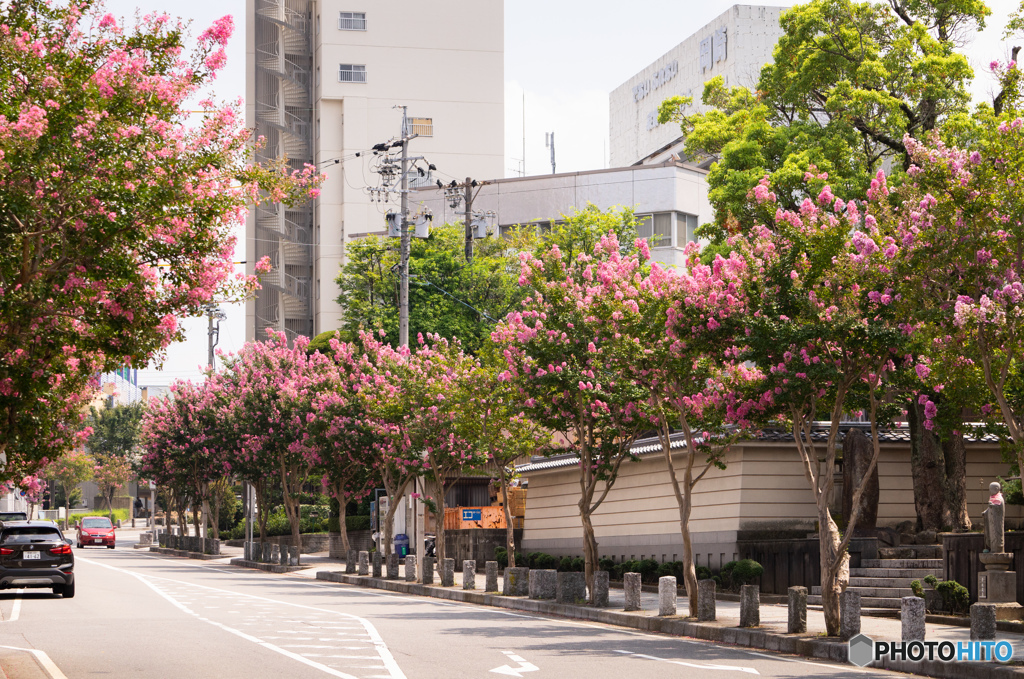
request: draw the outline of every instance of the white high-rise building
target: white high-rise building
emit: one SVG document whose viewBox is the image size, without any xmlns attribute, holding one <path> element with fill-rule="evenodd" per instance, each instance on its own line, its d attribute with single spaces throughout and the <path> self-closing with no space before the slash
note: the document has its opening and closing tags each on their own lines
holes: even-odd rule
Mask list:
<svg viewBox="0 0 1024 679">
<path fill-rule="evenodd" d="M 426 4 L 396 0 L 247 0 L 247 121 L 266 142 L 258 157 L 268 159 L 286 155 L 295 169 L 312 162 L 329 174 L 318 199 L 294 208 L 266 203 L 251 211 L 246 231 L 247 270 L 267 255 L 275 268 L 262 278 L 262 288 L 247 306 L 247 339 L 263 338 L 267 327 L 285 331 L 290 338 L 336 329 L 342 324 L 336 280 L 349 240 L 385 229 L 385 211 L 397 208 L 398 194 L 391 194 L 390 206 L 372 201 L 365 188 L 378 185 L 379 177 L 372 172 L 370 148 L 401 134 L 403 105 L 407 109 L 411 131 L 420 134 L 409 146 L 411 156 L 423 156 L 438 168 L 436 176 L 419 180 L 502 176 L 504 167 L 503 0 L 437 0 Z"/>
</svg>

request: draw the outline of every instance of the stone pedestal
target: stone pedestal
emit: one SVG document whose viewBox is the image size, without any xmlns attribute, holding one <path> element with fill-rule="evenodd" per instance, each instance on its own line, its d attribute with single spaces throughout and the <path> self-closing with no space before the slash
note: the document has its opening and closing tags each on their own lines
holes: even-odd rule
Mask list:
<svg viewBox="0 0 1024 679">
<path fill-rule="evenodd" d="M 759 608 L 759 585 L 742 585 L 740 595 L 740 627 L 756 627 L 760 625 Z"/>
<path fill-rule="evenodd" d="M 840 637 L 846 641 L 861 633 L 861 597 L 860 593 L 852 590 L 846 590 L 840 594 Z"/>
<path fill-rule="evenodd" d="M 910 596 L 901 598 L 902 641 L 924 641 L 926 632 L 925 621 L 926 612 L 924 600 L 916 596 Z"/>
<path fill-rule="evenodd" d="M 659 616 L 667 616 L 676 615 L 677 585 L 675 576 L 664 576 L 659 579 L 659 587 L 658 591 L 659 599 Z"/>
<path fill-rule="evenodd" d="M 594 574 L 594 581 L 592 603 L 594 607 L 608 607 L 609 603 L 609 571 L 596 571 Z"/>
<path fill-rule="evenodd" d="M 434 581 L 434 573 L 435 557 L 426 556 L 423 558 L 422 577 L 421 583 L 425 585 L 432 585 Z"/>
<path fill-rule="evenodd" d="M 399 556 L 395 553 L 387 554 L 386 574 L 386 578 L 390 580 L 395 580 L 399 578 Z"/>
<path fill-rule="evenodd" d="M 638 611 L 642 609 L 641 602 L 641 575 L 638 573 L 624 573 L 623 578 L 625 601 L 624 611 Z"/>
<path fill-rule="evenodd" d="M 976 603 L 970 606 L 971 638 L 972 641 L 982 641 L 995 640 L 997 627 L 996 623 L 997 619 L 997 607 L 993 604 Z"/>
<path fill-rule="evenodd" d="M 275 564 L 280 564 L 280 554 L 281 556 L 280 546 L 277 544 L 273 544 L 271 547 L 270 563 Z"/>
<path fill-rule="evenodd" d="M 453 587 L 454 585 L 455 560 L 450 558 L 446 558 L 442 560 L 441 569 L 441 587 Z"/>
<path fill-rule="evenodd" d="M 528 587 L 528 574 L 530 569 L 523 567 L 515 567 L 513 568 L 505 568 L 504 573 L 503 594 L 507 596 L 527 596 L 529 592 Z"/>
<path fill-rule="evenodd" d="M 485 592 L 497 592 L 498 590 L 497 582 L 498 570 L 498 565 L 496 561 L 488 561 L 485 565 Z"/>
<path fill-rule="evenodd" d="M 463 590 L 475 590 L 476 560 L 463 560 Z"/>
<path fill-rule="evenodd" d="M 405 580 L 408 582 L 416 582 L 416 555 L 407 555 L 404 560 L 405 576 Z"/>
<path fill-rule="evenodd" d="M 716 584 L 714 580 L 708 579 L 698 581 L 697 602 L 698 621 L 703 622 L 716 621 L 716 603 L 715 599 L 716 591 Z"/>
<path fill-rule="evenodd" d="M 289 557 L 288 566 L 298 566 L 299 564 L 300 551 L 298 547 L 292 546 L 289 549 Z"/>
<path fill-rule="evenodd" d="M 1016 586 L 1017 576 L 1015 571 L 1008 570 L 1013 562 L 1013 554 L 1002 552 L 979 553 L 979 559 L 987 569 L 978 573 L 978 603 L 995 605 L 997 620 L 1024 620 L 1024 608 L 1016 602 Z M 990 513 L 995 506 L 990 506 Z"/>
<path fill-rule="evenodd" d="M 581 572 L 563 572 L 557 573 L 556 580 L 556 599 L 558 603 L 565 604 L 575 604 L 585 602 L 587 597 L 585 574 Z"/>
<path fill-rule="evenodd" d="M 369 552 L 365 551 L 360 551 L 358 554 L 358 575 L 365 576 L 369 574 Z"/>
<path fill-rule="evenodd" d="M 808 592 L 806 587 L 798 586 L 788 587 L 788 619 L 787 632 L 791 634 L 806 633 L 807 629 L 807 598 Z"/>
<path fill-rule="evenodd" d="M 531 599 L 554 599 L 557 594 L 557 571 L 550 569 L 534 569 L 529 571 L 528 578 L 528 594 Z"/>
<path fill-rule="evenodd" d="M 356 550 L 351 549 L 347 551 L 345 573 L 348 574 L 356 574 L 357 554 Z"/>
<path fill-rule="evenodd" d="M 262 557 L 261 561 L 265 563 L 272 563 L 272 549 L 273 545 L 270 543 L 262 543 Z"/>
<path fill-rule="evenodd" d="M 380 578 L 382 573 L 382 568 L 381 553 L 378 551 L 374 551 L 372 555 L 372 577 L 376 578 Z"/>
</svg>

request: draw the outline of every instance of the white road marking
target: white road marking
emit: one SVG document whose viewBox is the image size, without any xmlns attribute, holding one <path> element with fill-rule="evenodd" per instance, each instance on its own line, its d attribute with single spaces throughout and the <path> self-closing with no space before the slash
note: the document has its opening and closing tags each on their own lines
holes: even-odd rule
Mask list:
<svg viewBox="0 0 1024 679">
<path fill-rule="evenodd" d="M 4 648 L 29 652 L 36 656 L 37 659 L 51 679 L 67 679 L 66 675 L 58 668 L 45 652 L 37 649 L 25 648 L 10 646 L 0 646 L 0 648 Z"/>
<path fill-rule="evenodd" d="M 490 670 L 490 672 L 511 676 L 520 677 L 526 672 L 539 671 L 538 667 L 526 661 L 521 657 L 510 651 L 502 651 L 512 662 L 518 663 L 519 667 L 514 668 L 508 665 L 504 665 L 500 667 Z"/>
<path fill-rule="evenodd" d="M 15 589 L 16 596 L 12 608 L 11 615 L 8 621 L 12 622 L 19 619 L 22 602 L 22 594 L 24 593 L 24 589 Z"/>
<path fill-rule="evenodd" d="M 90 560 L 79 558 L 80 561 L 128 574 L 138 579 L 180 609 L 202 620 L 240 637 L 327 673 L 342 679 L 357 679 L 352 676 L 305 658 L 300 655 L 218 622 L 202 618 L 153 584 L 149 579 L 158 579 L 181 585 L 219 592 L 230 595 L 255 599 L 273 604 L 283 605 L 337 615 L 356 620 L 362 624 L 371 638 L 385 669 L 389 672 L 391 679 L 407 679 L 375 628 L 365 619 L 349 614 L 331 611 L 305 605 L 286 602 L 250 594 L 241 593 L 172 579 L 159 576 L 146 576 L 121 568 Z"/>
<path fill-rule="evenodd" d="M 756 669 L 752 668 L 723 665 L 718 665 L 707 663 L 700 664 L 668 659 L 664 658 L 621 650 L 616 650 L 615 652 L 633 657 L 664 662 L 697 669 L 708 670 L 728 670 L 744 672 L 752 674 L 759 675 L 759 673 Z"/>
</svg>

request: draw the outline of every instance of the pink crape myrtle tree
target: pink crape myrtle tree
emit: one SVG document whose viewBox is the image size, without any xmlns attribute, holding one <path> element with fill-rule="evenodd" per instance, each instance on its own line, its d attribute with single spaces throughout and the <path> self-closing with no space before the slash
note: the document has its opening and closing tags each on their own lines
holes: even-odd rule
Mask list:
<svg viewBox="0 0 1024 679">
<path fill-rule="evenodd" d="M 93 473 L 93 478 L 106 504 L 111 522 L 114 522 L 112 504 L 115 493 L 131 481 L 135 476 L 130 463 L 127 459 L 115 456 L 106 456 L 97 458 Z"/>
<path fill-rule="evenodd" d="M 612 320 L 597 313 L 594 298 L 606 293 L 604 280 L 597 275 L 620 278 L 638 275 L 638 259 L 623 256 L 614 233 L 601 238 L 592 253 L 582 253 L 568 259 L 556 244 L 549 245 L 536 256 L 526 253 L 521 256 L 520 284 L 532 288 L 520 311 L 509 313 L 492 334 L 492 339 L 506 363 L 500 378 L 515 384 L 528 418 L 561 435 L 578 459 L 580 497 L 578 506 L 583 532 L 583 547 L 587 585 L 593 598 L 593 578 L 599 555 L 592 516 L 606 498 L 624 461 L 635 458 L 630 449 L 637 436 L 652 425 L 642 411 L 648 393 L 621 372 L 616 343 L 604 344 L 606 326 Z"/>
<path fill-rule="evenodd" d="M 899 287 L 902 283 L 897 271 L 902 247 L 880 233 L 876 218 L 860 204 L 833 196 L 824 176 L 807 175 L 807 197 L 797 212 L 777 209 L 770 223 L 757 226 L 749 238 L 731 240 L 746 263 L 742 276 L 748 305 L 745 321 L 748 348 L 739 357 L 753 362 L 763 373 L 758 402 L 769 416 L 788 423 L 816 504 L 819 529 L 822 599 L 827 635 L 839 634 L 839 596 L 849 581 L 847 548 L 859 518 L 860 499 L 879 457 L 878 426 L 896 395 L 897 372 L 911 368 L 912 359 L 907 347 L 914 333 Z M 841 535 L 830 511 L 840 424 L 853 402 L 867 402 L 873 453 L 863 480 L 853 492 L 853 511 Z M 766 178 L 752 193 L 751 199 L 769 208 L 775 199 Z M 812 430 L 820 414 L 827 418 L 829 426 L 823 452 Z M 868 197 L 887 192 L 884 175 L 879 174 Z"/>
<path fill-rule="evenodd" d="M 202 116 L 193 115 L 191 100 L 209 85 L 225 61 L 224 46 L 234 30 L 230 16 L 219 20 L 190 46 L 184 25 L 158 12 L 144 16 L 133 25 L 122 25 L 97 2 L 25 0 L 0 4 L 0 205 L 0 450 L 8 456 L 5 472 L 13 480 L 36 469 L 44 458 L 54 459 L 81 443 L 81 414 L 100 372 L 145 364 L 180 336 L 176 318 L 198 315 L 211 298 L 239 298 L 254 288 L 255 278 L 234 275 L 234 229 L 242 223 L 248 204 L 264 199 L 295 203 L 316 195 L 321 179 L 311 167 L 293 173 L 284 161 L 265 166 L 251 164 L 252 144 L 237 104 L 224 106 L 204 101 Z"/>
</svg>

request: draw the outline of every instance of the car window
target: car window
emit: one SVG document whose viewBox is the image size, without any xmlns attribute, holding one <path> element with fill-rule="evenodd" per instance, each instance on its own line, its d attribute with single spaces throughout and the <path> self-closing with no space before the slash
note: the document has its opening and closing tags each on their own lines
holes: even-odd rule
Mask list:
<svg viewBox="0 0 1024 679">
<path fill-rule="evenodd" d="M 0 538 L 0 543 L 5 544 L 10 544 L 27 543 L 45 541 L 63 541 L 63 536 L 59 531 L 52 528 L 44 527 L 18 527 L 4 530 Z"/>
<path fill-rule="evenodd" d="M 111 528 L 112 524 L 108 518 L 98 517 L 90 517 L 82 519 L 82 526 L 85 528 Z"/>
<path fill-rule="evenodd" d="M 9 521 L 26 520 L 27 518 L 26 514 L 22 512 L 7 512 L 3 513 L 0 513 L 0 521 Z"/>
</svg>

